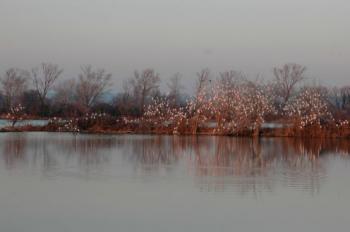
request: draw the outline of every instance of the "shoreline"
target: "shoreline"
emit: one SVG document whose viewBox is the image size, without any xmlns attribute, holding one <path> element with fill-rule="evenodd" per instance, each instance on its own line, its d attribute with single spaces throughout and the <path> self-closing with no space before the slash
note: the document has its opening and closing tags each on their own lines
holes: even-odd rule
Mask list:
<svg viewBox="0 0 350 232">
<path fill-rule="evenodd" d="M 132 129 L 109 127 L 94 127 L 84 130 L 77 131 L 61 130 L 50 125 L 42 126 L 37 126 L 28 125 L 24 126 L 6 127 L 0 129 L 0 133 L 21 132 L 44 132 L 61 133 L 92 134 L 117 134 L 144 135 L 159 135 L 194 136 L 218 136 L 237 137 L 260 138 L 326 138 L 333 139 L 337 138 L 344 139 L 350 139 L 350 128 L 333 128 L 333 129 L 314 127 L 301 129 L 289 128 L 261 129 L 258 135 L 254 135 L 252 131 L 248 131 L 238 134 L 226 134 L 214 132 L 214 129 L 204 128 L 196 133 L 173 133 L 169 130 L 164 129 L 160 130 Z"/>
</svg>

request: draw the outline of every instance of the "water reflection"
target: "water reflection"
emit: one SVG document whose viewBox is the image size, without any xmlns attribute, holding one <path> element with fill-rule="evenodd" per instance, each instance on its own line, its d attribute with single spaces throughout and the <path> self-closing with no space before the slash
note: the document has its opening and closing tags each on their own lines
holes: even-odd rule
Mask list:
<svg viewBox="0 0 350 232">
<path fill-rule="evenodd" d="M 348 162 L 350 150 L 350 142 L 346 140 L 313 139 L 306 140 L 287 138 L 264 138 L 258 139 L 225 137 L 157 136 L 132 136 L 128 135 L 114 136 L 57 134 L 43 133 L 9 133 L 0 135 L 0 142 L 2 150 L 2 159 L 0 166 L 4 166 L 9 171 L 22 170 L 26 168 L 48 177 L 63 176 L 89 178 L 103 178 L 107 176 L 114 178 L 123 177 L 141 177 L 145 176 L 158 177 L 165 174 L 166 178 L 180 178 L 194 181 L 194 185 L 202 191 L 233 191 L 243 194 L 252 193 L 256 195 L 263 191 L 272 191 L 278 186 L 289 187 L 314 194 L 318 193 L 327 177 L 328 164 L 335 159 L 341 159 Z"/>
<path fill-rule="evenodd" d="M 9 170 L 14 170 L 23 168 L 23 164 L 34 170 L 38 170 L 43 174 L 47 176 L 52 176 L 57 175 L 57 171 L 72 170 L 78 169 L 86 174 L 94 170 L 102 167 L 109 162 L 109 152 L 115 145 L 115 139 L 112 138 L 84 136 L 76 136 L 68 134 L 59 135 L 42 133 L 9 133 L 0 137 L 0 143 L 2 148 L 3 146 L 2 154 L 5 166 Z M 18 166 L 23 163 L 22 167 Z"/>
<path fill-rule="evenodd" d="M 26 136 L 25 134 L 8 134 L 8 135 L 4 137 L 2 144 L 1 144 L 3 148 L 3 159 L 6 166 L 6 167 L 10 169 L 13 168 L 20 163 L 25 160 L 25 151 L 27 143 Z"/>
</svg>

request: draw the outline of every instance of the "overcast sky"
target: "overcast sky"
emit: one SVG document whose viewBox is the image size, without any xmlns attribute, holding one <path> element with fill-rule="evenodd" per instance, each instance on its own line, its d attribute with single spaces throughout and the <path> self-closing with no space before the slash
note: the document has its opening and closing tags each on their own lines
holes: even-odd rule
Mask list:
<svg viewBox="0 0 350 232">
<path fill-rule="evenodd" d="M 91 64 L 113 73 L 115 88 L 120 88 L 121 80 L 131 76 L 135 69 L 154 68 L 165 79 L 177 72 L 182 73 L 187 87 L 191 88 L 197 71 L 208 66 L 213 73 L 228 69 L 240 70 L 252 76 L 259 73 L 267 79 L 271 76 L 272 67 L 288 62 L 296 62 L 308 67 L 307 75 L 312 79 L 317 79 L 324 84 L 350 84 L 350 2 L 346 0 L 0 0 L 0 70 L 2 74 L 6 68 L 13 67 L 29 68 L 45 61 L 56 63 L 65 69 L 64 77 L 74 77 L 78 75 L 80 65 Z"/>
</svg>

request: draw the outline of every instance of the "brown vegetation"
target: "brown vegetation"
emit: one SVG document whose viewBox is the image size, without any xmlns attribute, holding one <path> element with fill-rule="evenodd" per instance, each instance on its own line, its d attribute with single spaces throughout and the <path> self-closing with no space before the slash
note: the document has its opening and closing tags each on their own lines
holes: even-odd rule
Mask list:
<svg viewBox="0 0 350 232">
<path fill-rule="evenodd" d="M 293 63 L 274 68 L 272 81 L 266 82 L 260 79 L 251 80 L 240 72 L 230 70 L 219 73 L 217 78 L 206 68 L 197 73 L 197 80 L 193 97 L 182 94 L 181 74 L 177 73 L 168 81 L 169 94 L 163 94 L 159 89 L 160 79 L 159 74 L 152 69 L 135 72 L 133 77 L 124 82 L 124 92 L 116 95 L 113 100 L 102 100 L 102 96 L 110 89 L 112 75 L 103 69 L 94 69 L 90 66 L 84 66 L 77 79 L 59 80 L 64 70 L 53 64 L 43 63 L 40 67 L 33 69 L 31 73 L 14 68 L 7 70 L 1 79 L 2 91 L 0 98 L 0 109 L 2 117 L 11 121 L 13 126 L 2 130 L 36 130 L 103 133 L 144 133 L 167 134 L 200 134 L 246 136 L 349 137 L 350 103 L 350 87 L 345 86 L 341 88 L 309 85 L 302 82 L 306 79 L 304 66 Z M 49 118 L 49 125 L 41 127 L 14 127 L 18 121 L 28 118 L 45 118 Z M 33 86 L 28 85 L 28 78 L 33 79 Z"/>
</svg>

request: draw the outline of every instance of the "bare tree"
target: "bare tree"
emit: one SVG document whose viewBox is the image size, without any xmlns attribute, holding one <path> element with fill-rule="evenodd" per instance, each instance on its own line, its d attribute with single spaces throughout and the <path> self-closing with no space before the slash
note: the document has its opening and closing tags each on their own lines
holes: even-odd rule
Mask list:
<svg viewBox="0 0 350 232">
<path fill-rule="evenodd" d="M 193 134 L 196 134 L 198 132 L 199 124 L 206 122 L 208 118 L 207 117 L 209 113 L 210 109 L 208 106 L 209 105 L 210 97 L 209 86 L 211 81 L 210 78 L 210 70 L 206 68 L 197 73 L 196 87 L 195 92 L 195 98 L 188 102 L 187 106 L 191 119 L 191 129 Z"/>
<path fill-rule="evenodd" d="M 179 104 L 179 100 L 181 96 L 181 90 L 185 88 L 184 87 L 181 83 L 181 78 L 182 78 L 180 73 L 177 73 L 172 76 L 167 84 L 168 87 L 170 91 L 169 92 L 169 97 L 171 102 L 173 106 L 178 106 Z"/>
<path fill-rule="evenodd" d="M 150 95 L 158 90 L 160 81 L 159 74 L 157 73 L 152 69 L 145 69 L 140 73 L 137 71 L 134 72 L 134 78 L 130 80 L 130 83 L 133 89 L 134 95 L 139 105 L 141 113 L 145 112 L 144 111 L 145 104 L 147 99 Z"/>
<path fill-rule="evenodd" d="M 63 70 L 58 67 L 59 66 L 54 64 L 48 63 L 42 63 L 41 66 L 36 68 L 32 69 L 32 74 L 33 84 L 36 91 L 39 97 L 41 106 L 43 108 L 45 104 L 46 99 L 49 92 L 52 88 L 54 84 L 58 77 L 62 74 Z"/>
<path fill-rule="evenodd" d="M 350 86 L 345 86 L 340 89 L 341 95 L 341 101 L 342 109 L 348 108 L 350 104 Z"/>
<path fill-rule="evenodd" d="M 334 87 L 330 89 L 329 90 L 329 94 L 328 99 L 334 107 L 338 110 L 346 110 L 350 108 L 350 86 L 344 86 L 342 87 Z"/>
<path fill-rule="evenodd" d="M 55 102 L 62 105 L 67 105 L 73 103 L 75 100 L 76 94 L 75 92 L 76 88 L 76 84 L 74 79 L 68 79 L 61 82 L 56 86 L 55 91 Z"/>
<path fill-rule="evenodd" d="M 282 105 L 285 105 L 288 101 L 292 95 L 295 90 L 296 85 L 303 80 L 304 80 L 304 75 L 303 75 L 306 69 L 307 68 L 303 66 L 298 64 L 292 63 L 288 63 L 290 64 L 286 64 L 281 67 L 275 67 L 273 71 L 275 78 L 277 93 L 282 99 Z"/>
<path fill-rule="evenodd" d="M 223 86 L 224 88 L 228 90 L 230 89 L 234 89 L 237 85 L 238 84 L 244 80 L 242 73 L 232 70 L 228 71 L 225 71 L 220 73 L 219 76 L 219 81 L 218 79 L 219 84 Z"/>
<path fill-rule="evenodd" d="M 123 82 L 123 91 L 119 94 L 113 99 L 113 104 L 116 109 L 123 115 L 133 115 L 138 112 L 135 112 L 135 109 L 137 109 L 137 101 L 136 103 L 134 96 L 133 98 L 132 86 L 131 86 L 129 81 L 125 80 Z"/>
<path fill-rule="evenodd" d="M 199 72 L 197 73 L 196 90 L 196 96 L 198 99 L 198 97 L 201 93 L 208 85 L 211 82 L 210 77 L 210 70 L 208 68 L 204 68 L 206 69 L 203 69 Z"/>
<path fill-rule="evenodd" d="M 6 71 L 4 75 L 1 79 L 2 90 L 5 98 L 6 109 L 8 110 L 12 108 L 15 104 L 18 104 L 19 97 L 23 94 L 27 87 L 27 77 L 26 79 L 27 74 L 23 71 L 18 69 L 12 68 L 11 68 Z"/>
<path fill-rule="evenodd" d="M 107 88 L 111 83 L 112 74 L 107 72 L 103 69 L 93 70 L 91 65 L 81 67 L 82 72 L 79 75 L 79 80 L 76 86 L 76 90 L 77 98 L 78 102 L 84 107 L 88 109 L 96 103 L 96 102 L 101 96 Z"/>
<path fill-rule="evenodd" d="M 340 88 L 336 87 L 334 87 L 329 90 L 329 97 L 328 95 L 329 101 L 333 106 L 335 108 L 338 110 L 342 109 L 341 102 L 342 99 L 341 92 Z"/>
</svg>

